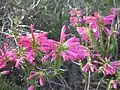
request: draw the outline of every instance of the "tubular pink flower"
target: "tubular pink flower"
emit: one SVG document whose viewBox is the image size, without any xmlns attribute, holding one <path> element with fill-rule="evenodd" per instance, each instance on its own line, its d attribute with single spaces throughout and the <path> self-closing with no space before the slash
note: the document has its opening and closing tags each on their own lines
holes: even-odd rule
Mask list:
<svg viewBox="0 0 120 90">
<path fill-rule="evenodd" d="M 86 63 L 84 67 L 82 69 L 83 72 L 87 73 L 89 68 L 91 71 L 91 72 L 95 72 L 97 70 L 96 66 L 91 63 L 89 64 L 90 63 Z"/>
<path fill-rule="evenodd" d="M 40 85 L 43 86 L 44 84 L 43 77 L 44 76 L 40 75 L 39 80 Z"/>
<path fill-rule="evenodd" d="M 46 56 L 49 56 L 47 54 L 51 52 L 52 51 L 56 50 L 57 46 L 57 43 L 59 43 L 51 39 L 48 39 L 47 36 L 48 33 L 44 32 L 34 33 L 33 30 L 33 25 L 30 26 L 32 37 L 30 35 L 24 36 L 20 36 L 18 43 L 18 44 L 26 49 L 26 53 L 25 58 L 30 64 L 34 64 L 35 56 L 35 50 L 38 50 L 46 54 L 42 59 L 42 61 L 45 60 Z M 65 32 L 66 28 L 66 26 L 63 26 L 62 31 L 64 32 L 62 33 L 61 34 L 62 38 L 61 36 L 61 43 L 62 41 L 62 40 L 66 39 L 64 38 L 64 34 L 63 33 Z M 54 60 L 55 59 L 55 55 L 51 54 L 50 57 L 52 56 L 52 58 L 50 59 Z M 31 40 L 34 38 L 34 41 Z"/>
<path fill-rule="evenodd" d="M 85 22 L 86 23 L 88 24 L 93 21 L 94 17 L 92 16 L 86 16 L 83 18 Z"/>
<path fill-rule="evenodd" d="M 30 90 L 35 90 L 34 86 L 32 85 L 27 89 Z"/>
<path fill-rule="evenodd" d="M 5 68 L 7 65 L 7 63 L 2 60 L 0 60 L 0 69 Z"/>
<path fill-rule="evenodd" d="M 101 67 L 99 68 L 101 68 L 103 73 L 104 73 L 105 77 L 107 75 L 114 75 L 119 67 L 120 67 L 120 61 L 113 61 L 108 64 L 106 64 Z"/>
<path fill-rule="evenodd" d="M 111 25 L 113 20 L 114 20 L 115 16 L 113 15 L 109 15 L 107 16 L 103 16 L 102 19 L 103 24 L 107 25 Z"/>
<path fill-rule="evenodd" d="M 87 73 L 89 68 L 89 64 L 87 63 L 82 69 L 83 72 Z"/>
<path fill-rule="evenodd" d="M 4 49 L 6 53 L 8 50 L 8 43 L 6 41 L 4 44 Z"/>
<path fill-rule="evenodd" d="M 17 58 L 16 54 L 16 50 L 12 50 L 7 52 L 6 53 L 6 57 L 11 61 L 17 61 L 15 59 Z"/>
<path fill-rule="evenodd" d="M 2 75 L 6 75 L 10 73 L 10 71 L 6 70 L 7 71 L 2 71 L 1 73 Z"/>
<path fill-rule="evenodd" d="M 77 18 L 78 17 L 82 16 L 82 12 L 81 9 L 77 9 L 76 14 L 77 14 Z"/>
<path fill-rule="evenodd" d="M 109 64 L 114 67 L 115 68 L 116 68 L 120 67 L 120 61 L 114 61 Z"/>
<path fill-rule="evenodd" d="M 89 52 L 86 47 L 85 47 L 81 45 L 80 46 L 79 39 L 77 38 L 73 37 L 69 39 L 60 46 L 64 49 L 61 51 L 61 56 L 63 57 L 64 61 L 68 60 L 72 60 L 83 59 L 87 56 L 89 56 Z"/>
<path fill-rule="evenodd" d="M 70 17 L 70 25 L 73 26 L 81 24 L 82 20 L 82 18 L 80 17 Z"/>
<path fill-rule="evenodd" d="M 29 37 L 24 36 L 20 36 L 19 38 L 18 45 L 21 46 L 25 47 L 27 49 L 28 48 L 32 48 L 31 45 L 32 43 Z"/>
<path fill-rule="evenodd" d="M 119 88 L 118 87 L 118 81 L 116 80 L 112 80 L 112 87 L 115 89 Z"/>
<path fill-rule="evenodd" d="M 34 71 L 32 71 L 31 70 L 30 75 L 28 78 L 27 76 L 27 80 L 29 80 L 36 76 L 38 74 Z"/>
<path fill-rule="evenodd" d="M 32 24 L 30 24 L 30 29 L 33 41 L 34 39 L 35 41 L 34 32 L 34 25 Z"/>
<path fill-rule="evenodd" d="M 11 51 L 9 50 L 8 49 L 8 43 L 5 42 L 4 45 L 4 52 L 1 48 L 0 51 L 0 69 L 5 68 L 7 66 L 7 62 L 10 61 L 16 62 L 15 61 L 16 57 L 15 50 L 12 49 Z"/>
<path fill-rule="evenodd" d="M 21 60 L 20 59 L 16 59 L 16 62 L 15 67 L 18 68 L 21 62 Z"/>
<path fill-rule="evenodd" d="M 56 48 L 57 44 L 57 42 L 53 40 L 49 39 L 45 40 L 40 44 L 40 50 L 45 53 L 47 53 L 51 51 L 56 50 L 57 46 Z"/>
<path fill-rule="evenodd" d="M 25 58 L 21 57 L 18 59 L 14 59 L 16 60 L 15 67 L 18 68 L 21 63 L 21 61 Z"/>
<path fill-rule="evenodd" d="M 95 12 L 94 11 L 94 16 L 88 16 L 84 17 L 85 23 L 89 25 L 89 29 L 91 29 L 95 38 L 97 39 L 95 40 L 99 39 L 100 35 L 99 34 L 99 13 Z"/>
<path fill-rule="evenodd" d="M 98 12 L 94 12 L 94 15 L 95 17 L 99 17 L 99 13 Z"/>
<path fill-rule="evenodd" d="M 88 38 L 88 31 L 84 29 L 86 28 L 84 27 L 77 27 L 77 31 L 82 38 L 82 40 L 88 40 L 89 36 Z"/>
<path fill-rule="evenodd" d="M 76 14 L 75 10 L 73 9 L 71 9 L 69 13 L 70 13 L 70 16 L 75 16 Z"/>
<path fill-rule="evenodd" d="M 104 31 L 107 36 L 108 36 L 113 32 L 111 30 L 106 27 L 104 27 Z"/>
<path fill-rule="evenodd" d="M 95 65 L 93 64 L 91 64 L 89 65 L 91 72 L 95 72 L 97 69 Z"/>
<path fill-rule="evenodd" d="M 60 39 L 60 43 L 64 42 L 65 40 L 66 34 L 65 33 L 66 29 L 66 25 L 65 25 L 62 27 Z"/>
<path fill-rule="evenodd" d="M 43 63 L 46 62 L 49 57 L 50 57 L 52 62 L 53 61 L 56 59 L 56 54 L 55 53 L 51 51 L 52 52 L 45 54 L 41 59 L 42 64 Z"/>
<path fill-rule="evenodd" d="M 26 59 L 30 64 L 34 64 L 35 57 L 34 59 L 35 55 L 35 54 L 33 50 L 32 50 L 28 52 L 26 52 Z"/>
<path fill-rule="evenodd" d="M 93 30 L 92 28 L 93 34 L 96 40 L 98 40 L 100 35 L 100 33 L 98 29 L 94 28 Z"/>
<path fill-rule="evenodd" d="M 78 43 L 79 43 L 79 39 L 74 37 L 73 37 L 69 39 L 64 43 L 68 46 L 72 45 L 77 42 Z"/>
<path fill-rule="evenodd" d="M 51 53 L 46 54 L 43 58 L 42 56 L 41 62 L 43 63 L 47 61 L 46 60 L 51 56 Z"/>
</svg>

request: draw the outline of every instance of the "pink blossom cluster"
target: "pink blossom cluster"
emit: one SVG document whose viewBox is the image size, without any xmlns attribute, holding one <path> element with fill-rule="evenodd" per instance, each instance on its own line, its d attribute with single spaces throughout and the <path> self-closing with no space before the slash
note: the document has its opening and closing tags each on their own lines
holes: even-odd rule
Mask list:
<svg viewBox="0 0 120 90">
<path fill-rule="evenodd" d="M 57 59 L 58 56 L 62 58 L 64 62 L 65 61 L 70 61 L 84 59 L 88 56 L 90 56 L 90 53 L 88 48 L 80 44 L 79 38 L 73 37 L 72 37 L 67 40 L 65 39 L 67 35 L 66 33 L 65 35 L 66 27 L 65 25 L 64 25 L 61 31 L 60 41 L 56 41 L 48 38 L 47 36 L 47 32 L 44 32 L 34 33 L 34 25 L 31 24 L 30 27 L 31 34 L 22 35 L 17 37 L 17 41 L 19 48 L 17 49 L 9 50 L 8 45 L 8 43 L 5 43 L 4 48 L 4 50 L 0 50 L 0 69 L 5 68 L 7 66 L 7 62 L 10 61 L 15 63 L 15 65 L 14 67 L 18 68 L 26 61 L 27 61 L 32 65 L 34 66 L 37 55 L 36 51 L 40 53 L 41 53 L 41 58 L 39 58 L 39 62 L 41 63 L 47 62 L 47 60 L 51 60 L 49 61 L 53 62 Z M 42 73 L 37 72 L 33 71 L 35 72 L 32 71 L 27 79 L 28 80 L 29 80 L 39 75 L 39 81 L 41 86 L 43 86 L 43 78 Z M 4 71 L 0 73 L 3 74 L 8 74 L 8 71 Z M 30 86 L 28 90 L 32 90 L 33 86 Z"/>
<path fill-rule="evenodd" d="M 100 40 L 101 39 L 100 34 L 102 35 L 103 33 L 105 34 L 104 38 L 110 37 L 113 32 L 109 26 L 108 28 L 108 25 L 112 25 L 114 21 L 116 14 L 116 10 L 117 9 L 113 8 L 109 11 L 111 12 L 110 15 L 102 16 L 97 12 L 94 12 L 94 14 L 90 16 L 82 16 L 82 15 L 81 11 L 83 10 L 77 9 L 71 9 L 70 14 L 70 25 L 72 25 L 76 30 L 80 36 L 82 41 L 86 41 L 88 45 L 89 48 L 89 44 L 91 46 L 95 46 L 92 44 L 96 44 L 94 43 L 90 43 L 93 42 L 101 43 Z M 120 67 L 120 60 L 111 60 L 111 57 L 101 56 L 101 54 L 98 50 L 97 52 L 99 53 L 95 54 L 92 52 L 90 52 L 89 58 L 86 62 L 85 64 L 84 62 L 85 60 L 81 62 L 84 63 L 82 69 L 83 72 L 88 73 L 88 71 L 89 71 L 93 72 L 98 73 L 102 72 L 104 75 L 105 76 L 109 75 L 111 76 L 116 75 L 116 74 Z M 117 89 L 118 81 L 116 80 L 117 81 L 113 81 L 113 88 Z M 97 41 L 92 41 L 92 40 L 96 40 Z M 94 49 L 94 47 L 91 48 Z"/>
<path fill-rule="evenodd" d="M 37 33 L 34 32 L 34 26 L 32 23 L 30 26 L 30 33 L 25 35 L 21 35 L 16 38 L 17 40 L 18 48 L 10 50 L 6 41 L 4 44 L 4 48 L 0 50 L 0 68 L 1 72 L 0 73 L 1 75 L 10 74 L 10 70 L 2 70 L 7 67 L 9 62 L 13 62 L 14 64 L 13 68 L 14 67 L 18 68 L 23 65 L 24 65 L 26 61 L 32 66 L 36 66 L 36 61 L 39 61 L 40 64 L 43 64 L 49 61 L 51 63 L 56 61 L 57 60 L 60 62 L 66 62 L 71 61 L 78 62 L 82 62 L 82 71 L 86 73 L 89 71 L 97 73 L 102 72 L 104 76 L 111 75 L 115 75 L 120 67 L 120 62 L 119 60 L 115 61 L 116 60 L 112 61 L 111 58 L 104 56 L 103 57 L 99 51 L 94 51 L 94 47 L 90 48 L 90 46 L 93 46 L 91 42 L 91 32 L 93 35 L 93 39 L 94 37 L 97 43 L 97 41 L 99 42 L 101 32 L 104 32 L 106 36 L 107 36 L 111 35 L 112 31 L 112 30 L 105 25 L 110 25 L 112 24 L 115 17 L 115 10 L 113 9 L 111 10 L 111 14 L 107 16 L 100 16 L 99 12 L 94 12 L 93 16 L 82 16 L 82 10 L 80 9 L 71 9 L 70 12 L 70 25 L 71 25 L 76 28 L 76 30 L 80 36 L 82 38 L 81 39 L 74 35 L 68 39 L 65 38 L 70 35 L 65 33 L 67 30 L 67 26 L 65 25 L 64 24 L 61 31 L 60 40 L 58 41 L 48 38 L 48 34 L 47 32 L 43 32 L 41 31 Z M 31 70 L 29 76 L 28 74 L 27 80 L 30 80 L 34 78 L 39 78 L 39 83 L 42 87 L 44 84 L 44 76 L 42 71 L 35 71 Z M 116 90 L 118 84 L 117 80 L 113 80 L 115 81 L 112 81 L 113 86 Z M 34 90 L 34 85 L 29 85 L 31 86 L 27 89 L 30 90 Z M 86 41 L 86 44 L 82 44 L 85 43 L 81 41 Z M 80 24 L 84 21 L 84 25 Z M 94 52 L 98 52 L 95 55 Z"/>
<path fill-rule="evenodd" d="M 93 32 L 93 34 L 96 39 L 97 40 L 100 36 L 100 29 L 103 29 L 103 32 L 108 36 L 110 33 L 111 35 L 111 31 L 110 28 L 109 28 L 105 26 L 110 25 L 112 24 L 115 17 L 115 10 L 111 9 L 111 14 L 106 16 L 99 16 L 101 15 L 97 12 L 93 12 L 95 13 L 91 16 L 82 16 L 82 10 L 80 9 L 71 9 L 70 12 L 70 24 L 75 27 L 77 28 L 77 32 L 78 32 L 82 39 L 82 40 L 89 41 L 90 35 L 89 37 L 89 32 Z M 88 26 L 88 28 L 81 26 L 84 21 L 85 23 L 84 22 L 85 26 Z"/>
</svg>

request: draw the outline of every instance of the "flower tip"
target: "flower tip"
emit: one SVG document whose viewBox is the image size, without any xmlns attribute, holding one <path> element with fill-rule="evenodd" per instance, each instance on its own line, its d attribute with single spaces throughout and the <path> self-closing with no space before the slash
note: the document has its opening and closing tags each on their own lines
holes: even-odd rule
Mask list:
<svg viewBox="0 0 120 90">
<path fill-rule="evenodd" d="M 6 70 L 7 71 L 2 71 L 1 73 L 2 75 L 6 75 L 10 73 L 10 71 Z"/>
<path fill-rule="evenodd" d="M 30 90 L 35 90 L 33 85 L 32 85 L 27 89 Z"/>
<path fill-rule="evenodd" d="M 41 86 L 44 86 L 43 77 L 44 76 L 40 75 L 39 82 Z"/>
</svg>

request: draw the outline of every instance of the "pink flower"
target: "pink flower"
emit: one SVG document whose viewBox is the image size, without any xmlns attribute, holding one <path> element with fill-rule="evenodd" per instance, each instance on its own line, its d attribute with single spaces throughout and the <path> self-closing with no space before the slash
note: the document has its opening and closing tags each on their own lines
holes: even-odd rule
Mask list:
<svg viewBox="0 0 120 90">
<path fill-rule="evenodd" d="M 102 69 L 105 76 L 107 75 L 111 75 L 115 74 L 116 70 L 111 66 L 109 65 L 107 65 L 102 68 Z"/>
<path fill-rule="evenodd" d="M 25 36 L 20 36 L 20 40 L 19 38 L 18 44 L 26 49 L 25 55 L 26 53 L 25 57 L 27 61 L 31 64 L 35 63 L 33 62 L 35 58 L 34 59 L 35 55 L 33 48 L 32 43 L 32 42 L 29 37 Z M 21 61 L 20 59 L 18 60 L 17 58 L 17 63 L 16 64 L 18 67 L 18 63 L 22 62 Z"/>
<path fill-rule="evenodd" d="M 31 64 L 33 64 L 35 59 L 34 56 L 35 58 L 35 54 L 33 50 L 32 50 L 28 52 L 26 52 L 26 60 Z"/>
<path fill-rule="evenodd" d="M 95 17 L 99 17 L 99 13 L 98 12 L 94 12 L 94 15 Z"/>
<path fill-rule="evenodd" d="M 34 51 L 35 50 L 39 48 L 42 42 L 43 44 L 46 40 L 46 43 L 48 41 L 47 37 L 47 33 L 45 32 L 34 33 L 33 31 L 34 29 L 33 30 L 33 25 L 30 26 L 31 30 L 31 33 L 32 37 L 29 35 L 31 34 L 29 34 L 25 36 L 20 36 L 18 41 L 18 45 L 25 48 L 28 52 L 32 50 Z"/>
<path fill-rule="evenodd" d="M 8 57 L 10 61 L 15 61 L 16 57 L 17 58 L 16 54 L 16 50 L 12 49 L 11 51 L 6 52 L 7 59 Z"/>
<path fill-rule="evenodd" d="M 34 86 L 32 85 L 27 89 L 30 90 L 35 90 Z"/>
<path fill-rule="evenodd" d="M 77 25 L 79 21 L 79 18 L 77 17 L 70 17 L 70 24 L 73 26 Z"/>
<path fill-rule="evenodd" d="M 41 62 L 43 63 L 46 62 L 50 57 L 51 61 L 54 61 L 56 59 L 56 55 L 54 51 L 53 53 L 51 50 L 51 52 L 46 54 L 41 58 Z"/>
<path fill-rule="evenodd" d="M 41 43 L 41 45 L 40 50 L 46 54 L 41 58 L 41 62 L 44 62 L 49 59 L 52 61 L 54 61 L 56 57 L 55 51 L 57 50 L 57 44 L 59 43 L 53 40 L 47 39 L 49 40 L 45 40 L 47 41 Z M 61 40 L 61 42 L 62 42 L 62 41 Z"/>
<path fill-rule="evenodd" d="M 117 11 L 117 8 L 111 8 L 110 11 L 111 14 L 115 15 Z"/>
<path fill-rule="evenodd" d="M 118 87 L 118 81 L 116 80 L 112 80 L 112 87 L 115 89 L 119 88 Z"/>
<path fill-rule="evenodd" d="M 106 27 L 104 27 L 104 31 L 107 36 L 108 36 L 113 32 L 111 30 Z"/>
<path fill-rule="evenodd" d="M 47 61 L 46 60 L 51 56 L 51 53 L 46 54 L 43 58 L 42 56 L 41 62 L 43 63 Z"/>
<path fill-rule="evenodd" d="M 44 84 L 43 80 L 43 76 L 41 75 L 40 74 L 39 81 L 40 85 L 43 86 Z"/>
<path fill-rule="evenodd" d="M 18 68 L 21 63 L 21 62 L 24 58 L 22 56 L 18 59 L 14 59 L 16 60 L 15 67 Z"/>
<path fill-rule="evenodd" d="M 30 24 L 30 29 L 33 41 L 34 39 L 35 41 L 34 32 L 34 25 L 32 24 Z"/>
<path fill-rule="evenodd" d="M 57 44 L 57 42 L 53 40 L 49 39 L 45 39 L 47 40 L 42 41 L 40 45 L 40 51 L 45 52 L 43 53 L 47 53 L 51 51 L 56 50 L 57 46 L 56 48 Z"/>
<path fill-rule="evenodd" d="M 91 29 L 96 40 L 99 39 L 99 27 L 98 23 L 99 15 L 96 11 L 94 14 L 94 16 L 88 16 L 84 17 L 85 23 L 88 24 L 89 24 L 89 29 Z"/>
<path fill-rule="evenodd" d="M 29 35 L 31 34 L 29 34 L 25 36 L 20 36 L 19 39 L 18 43 L 20 46 L 25 48 L 26 50 L 25 55 L 26 53 L 25 58 L 30 64 L 34 64 L 35 56 L 35 50 L 38 50 L 45 53 L 46 54 L 50 52 L 51 51 L 55 50 L 56 48 L 56 41 L 52 40 L 47 38 L 47 33 L 45 32 L 34 33 L 33 31 L 34 29 L 32 24 L 30 27 L 32 37 Z M 19 62 L 21 60 L 18 60 L 18 64 Z"/>
<path fill-rule="evenodd" d="M 11 72 L 7 70 L 6 71 L 2 71 L 1 74 L 4 75 L 9 74 Z"/>
<path fill-rule="evenodd" d="M 31 71 L 30 74 L 30 76 L 26 79 L 29 80 L 36 76 L 38 74 L 34 71 Z"/>
<path fill-rule="evenodd" d="M 83 72 L 87 73 L 88 71 L 89 68 L 91 71 L 91 72 L 95 72 L 97 69 L 95 65 L 91 63 L 87 63 L 82 69 Z"/>
<path fill-rule="evenodd" d="M 100 36 L 100 33 L 98 27 L 92 29 L 93 33 L 94 36 L 96 40 L 98 40 Z"/>
<path fill-rule="evenodd" d="M 88 72 L 89 64 L 88 63 L 86 64 L 85 65 L 82 69 L 83 72 L 87 73 Z"/>
<path fill-rule="evenodd" d="M 81 9 L 77 9 L 76 14 L 77 14 L 77 18 L 78 17 L 82 16 L 82 12 Z"/>
<path fill-rule="evenodd" d="M 100 68 L 105 76 L 108 75 L 114 75 L 120 66 L 120 61 L 110 61 L 106 59 L 105 59 L 103 63 L 104 63 L 103 66 L 100 67 Z"/>
<path fill-rule="evenodd" d="M 91 72 L 95 72 L 97 69 L 95 65 L 91 63 L 90 65 L 89 63 L 89 65 Z"/>
<path fill-rule="evenodd" d="M 73 9 L 71 9 L 69 13 L 70 13 L 71 16 L 75 16 L 76 14 L 75 10 Z"/>
<path fill-rule="evenodd" d="M 7 63 L 2 60 L 0 60 L 0 69 L 5 68 L 7 65 Z"/>
<path fill-rule="evenodd" d="M 89 27 L 90 29 L 98 27 L 99 15 L 99 13 L 95 12 L 94 11 L 94 16 L 85 16 L 84 19 L 86 24 L 89 24 Z"/>
<path fill-rule="evenodd" d="M 81 45 L 80 46 L 79 39 L 74 37 L 73 37 L 69 39 L 64 43 L 61 45 L 60 43 L 61 50 L 62 48 L 61 55 L 65 61 L 68 60 L 72 60 L 83 59 L 87 56 L 89 56 L 89 52 L 86 47 L 85 47 Z"/>
<path fill-rule="evenodd" d="M 86 30 L 85 27 L 77 27 L 77 31 L 82 38 L 82 40 L 87 40 L 88 41 L 89 40 L 88 33 L 89 31 Z"/>
<path fill-rule="evenodd" d="M 92 22 L 89 23 L 89 28 L 91 29 L 100 27 L 98 25 L 98 18 L 96 17 L 94 17 L 92 21 Z"/>
<path fill-rule="evenodd" d="M 20 36 L 19 38 L 18 45 L 21 46 L 25 47 L 27 49 L 31 48 L 32 49 L 31 45 L 32 43 L 29 37 L 25 36 Z"/>
<path fill-rule="evenodd" d="M 46 32 L 41 32 L 37 33 L 34 33 L 35 38 L 36 42 L 40 43 L 44 40 L 48 38 L 47 37 L 48 33 Z"/>
<path fill-rule="evenodd" d="M 92 16 L 86 16 L 82 19 L 84 19 L 85 23 L 89 24 L 91 22 L 96 18 Z"/>
<path fill-rule="evenodd" d="M 61 31 L 60 42 L 61 43 L 65 41 L 66 33 L 65 35 L 66 27 L 64 24 Z"/>
<path fill-rule="evenodd" d="M 103 16 L 102 19 L 103 24 L 106 25 L 110 24 L 111 26 L 113 19 L 114 21 L 115 16 L 113 15 L 109 15 L 107 16 Z"/>
<path fill-rule="evenodd" d="M 0 69 L 5 68 L 7 66 L 7 62 L 10 61 L 11 61 L 15 62 L 16 56 L 15 52 L 17 51 L 13 50 L 10 50 L 12 51 L 8 50 L 8 43 L 5 42 L 4 45 L 4 50 L 0 49 Z"/>
<path fill-rule="evenodd" d="M 39 47 L 41 43 L 48 40 L 47 35 L 49 33 L 45 32 L 40 32 L 38 33 L 34 33 L 35 39 L 35 43 L 39 45 Z"/>
</svg>

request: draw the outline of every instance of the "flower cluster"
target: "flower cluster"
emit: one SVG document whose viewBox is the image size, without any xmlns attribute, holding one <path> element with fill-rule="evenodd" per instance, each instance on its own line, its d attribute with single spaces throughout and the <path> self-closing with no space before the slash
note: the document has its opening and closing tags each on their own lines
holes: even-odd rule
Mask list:
<svg viewBox="0 0 120 90">
<path fill-rule="evenodd" d="M 56 41 L 51 39 L 48 39 L 47 34 L 47 32 L 44 32 L 34 33 L 34 28 L 32 24 L 31 23 L 30 28 L 31 33 L 29 34 L 18 36 L 17 39 L 19 47 L 19 49 L 17 50 L 8 50 L 8 46 L 6 42 L 4 46 L 5 51 L 1 50 L 0 62 L 1 61 L 0 69 L 4 68 L 8 65 L 7 64 L 8 61 L 15 62 L 15 67 L 19 68 L 25 61 L 27 61 L 32 65 L 34 66 L 36 61 L 37 53 L 38 51 L 40 54 L 39 62 L 43 62 L 41 63 L 47 62 L 47 60 L 53 62 L 59 57 L 63 58 L 64 61 L 68 61 L 84 59 L 88 56 L 90 55 L 89 49 L 86 47 L 80 44 L 79 39 L 80 38 L 72 37 L 67 40 L 65 40 L 65 39 L 67 35 L 65 34 L 66 28 L 66 26 L 64 25 L 61 31 L 60 41 Z M 40 75 L 40 77 L 39 81 L 41 86 L 43 86 L 43 79 L 42 74 L 41 74 L 37 72 L 31 72 L 29 77 L 26 79 L 28 80 L 32 79 L 35 75 L 36 76 Z M 34 87 L 32 86 L 30 86 L 29 89 Z"/>
<path fill-rule="evenodd" d="M 40 31 L 36 33 L 35 33 L 33 24 L 30 25 L 30 33 L 28 34 L 16 36 L 18 37 L 16 38 L 17 42 L 18 48 L 10 50 L 9 51 L 8 43 L 4 42 L 4 50 L 0 49 L 0 74 L 3 75 L 12 73 L 8 70 L 3 70 L 8 66 L 9 62 L 13 62 L 14 64 L 13 68 L 14 67 L 19 68 L 23 67 L 27 67 L 26 61 L 31 67 L 35 67 L 28 72 L 30 73 L 27 78 L 27 82 L 28 81 L 35 78 L 39 81 L 39 85 L 43 86 L 44 84 L 44 75 L 45 77 L 47 70 L 45 69 L 46 70 L 42 69 L 47 66 L 46 63 L 53 64 L 51 65 L 50 69 L 53 66 L 54 68 L 53 70 L 57 68 L 52 65 L 55 64 L 58 66 L 60 65 L 55 63 L 70 62 L 68 61 L 76 62 L 80 62 L 82 63 L 81 68 L 84 73 L 88 73 L 88 71 L 92 72 L 93 73 L 103 73 L 103 76 L 106 76 L 111 75 L 111 76 L 115 75 L 120 67 L 120 61 L 115 59 L 116 60 L 112 60 L 111 57 L 115 57 L 113 56 L 109 57 L 111 52 L 109 54 L 110 48 L 110 40 L 107 41 L 108 38 L 105 37 L 111 37 L 111 36 L 113 32 L 107 25 L 112 25 L 114 19 L 116 14 L 115 10 L 111 10 L 111 14 L 107 16 L 101 16 L 98 12 L 94 12 L 94 14 L 90 16 L 83 16 L 82 14 L 82 10 L 80 9 L 71 9 L 70 12 L 70 25 L 75 28 L 79 35 L 78 37 L 73 33 L 65 33 L 67 30 L 67 26 L 65 25 L 64 24 L 61 31 L 60 40 L 58 41 L 48 38 L 48 33 L 46 32 Z M 113 87 L 113 88 L 117 89 L 118 82 L 116 81 L 112 81 Z M 27 90 L 34 90 L 35 86 L 30 84 L 30 86 Z M 70 34 L 74 35 L 73 36 L 67 39 L 66 37 L 70 35 Z M 102 37 L 103 32 L 104 33 L 104 37 Z M 100 48 L 104 46 L 104 49 Z M 44 67 L 41 66 L 43 65 Z"/>
<path fill-rule="evenodd" d="M 81 61 L 82 65 L 82 71 L 86 73 L 89 71 L 97 73 L 101 73 L 102 72 L 104 76 L 112 76 L 116 75 L 120 67 L 120 60 L 113 59 L 114 55 L 112 57 L 111 54 L 113 52 L 109 52 L 110 50 L 110 45 L 109 45 L 111 41 L 110 41 L 112 34 L 113 36 L 114 30 L 110 30 L 113 28 L 111 28 L 114 22 L 114 20 L 116 16 L 116 11 L 118 11 L 114 8 L 113 8 L 109 11 L 111 12 L 110 15 L 102 16 L 97 12 L 94 12 L 93 15 L 89 16 L 82 16 L 81 10 L 79 9 L 71 9 L 70 14 L 70 25 L 74 27 L 80 36 L 81 42 L 86 42 L 87 44 L 87 46 L 90 51 L 89 55 L 87 56 L 87 60 Z M 118 82 L 114 81 L 113 82 L 113 88 L 117 89 Z M 116 31 L 117 33 L 115 34 L 118 34 L 118 32 Z M 73 52 L 72 55 L 74 55 Z M 84 54 L 86 53 L 85 51 Z M 94 53 L 97 52 L 96 54 Z M 76 53 L 75 55 L 77 55 Z"/>
<path fill-rule="evenodd" d="M 73 26 L 77 27 L 77 31 L 80 35 L 82 39 L 83 40 L 88 41 L 90 37 L 89 34 L 90 31 L 92 31 L 95 38 L 98 39 L 100 36 L 100 29 L 104 29 L 103 30 L 107 36 L 111 33 L 110 27 L 109 29 L 107 26 L 107 25 L 111 25 L 112 24 L 115 17 L 115 14 L 113 13 L 109 14 L 111 15 L 105 16 L 100 16 L 98 12 L 94 12 L 93 16 L 82 16 L 82 12 L 81 11 L 83 10 L 79 9 L 71 9 L 70 12 L 70 24 Z M 86 24 L 87 25 L 89 29 L 85 28 L 85 27 L 81 26 L 84 22 L 86 27 Z"/>
</svg>

